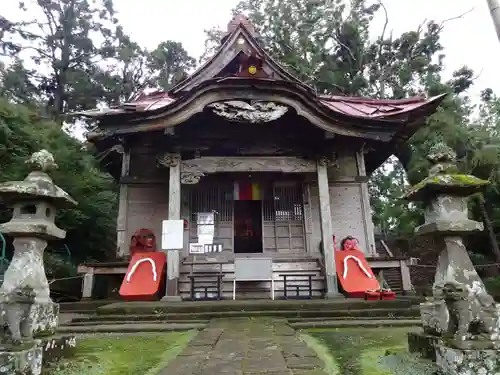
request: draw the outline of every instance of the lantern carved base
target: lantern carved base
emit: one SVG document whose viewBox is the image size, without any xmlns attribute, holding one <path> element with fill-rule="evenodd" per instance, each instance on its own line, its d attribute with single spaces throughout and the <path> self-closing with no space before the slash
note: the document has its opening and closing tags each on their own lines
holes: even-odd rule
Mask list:
<svg viewBox="0 0 500 375">
<path fill-rule="evenodd" d="M 33 333 L 35 337 L 44 337 L 55 334 L 58 326 L 59 309 L 59 305 L 51 302 L 51 303 L 38 304 L 36 303 L 31 307 L 30 316 L 33 323 Z"/>
<path fill-rule="evenodd" d="M 436 363 L 439 367 L 444 375 L 497 375 L 500 371 L 500 350 L 477 349 L 473 350 L 469 350 L 459 349 L 441 345 L 436 345 Z"/>
<path fill-rule="evenodd" d="M 10 347 L 12 348 L 4 347 L 0 348 L 0 375 L 40 375 L 42 368 L 42 354 L 43 350 L 40 345 L 41 341 L 37 340 L 29 346 L 21 347 Z"/>
</svg>

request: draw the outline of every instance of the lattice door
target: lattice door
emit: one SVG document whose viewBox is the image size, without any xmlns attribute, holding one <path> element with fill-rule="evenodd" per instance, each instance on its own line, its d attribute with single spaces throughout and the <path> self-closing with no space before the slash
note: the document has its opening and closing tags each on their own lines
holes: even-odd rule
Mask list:
<svg viewBox="0 0 500 375">
<path fill-rule="evenodd" d="M 215 224 L 214 243 L 218 242 L 223 243 L 224 250 L 232 250 L 233 246 L 233 185 L 228 183 L 213 183 L 201 184 L 193 186 L 189 192 L 188 204 L 191 218 L 190 223 L 190 242 L 197 242 L 197 213 L 202 212 L 210 212 L 215 211 Z"/>
<path fill-rule="evenodd" d="M 296 183 L 278 183 L 268 187 L 264 196 L 263 209 L 264 245 L 264 251 L 269 252 L 293 252 L 297 253 L 306 251 L 306 245 L 304 229 L 303 199 L 301 186 Z"/>
</svg>

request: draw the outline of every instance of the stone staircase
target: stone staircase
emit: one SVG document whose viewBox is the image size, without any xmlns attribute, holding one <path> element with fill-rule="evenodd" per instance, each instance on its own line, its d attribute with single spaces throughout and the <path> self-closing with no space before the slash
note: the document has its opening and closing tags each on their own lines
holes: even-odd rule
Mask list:
<svg viewBox="0 0 500 375">
<path fill-rule="evenodd" d="M 157 332 L 202 329 L 213 319 L 226 319 L 248 317 L 272 317 L 286 319 L 291 327 L 297 329 L 318 327 L 327 328 L 337 327 L 412 326 L 419 324 L 419 299 L 402 297 L 394 301 L 368 301 L 348 299 L 342 300 L 281 300 L 273 301 L 267 300 L 239 301 L 187 302 L 172 303 L 152 302 L 140 302 L 116 303 L 99 307 L 93 314 L 74 315 L 71 319 L 62 322 L 59 328 L 60 333 L 135 332 Z"/>
</svg>

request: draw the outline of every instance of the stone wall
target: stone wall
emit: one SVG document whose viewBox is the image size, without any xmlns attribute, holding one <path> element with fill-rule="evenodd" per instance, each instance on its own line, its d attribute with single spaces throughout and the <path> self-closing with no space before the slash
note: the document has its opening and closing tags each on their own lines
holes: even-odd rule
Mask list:
<svg viewBox="0 0 500 375">
<path fill-rule="evenodd" d="M 128 202 L 127 235 L 126 237 L 129 244 L 130 239 L 134 232 L 142 228 L 150 229 L 155 233 L 157 245 L 160 246 L 162 221 L 168 217 L 168 185 L 155 185 L 151 186 L 133 185 L 128 186 Z"/>
</svg>

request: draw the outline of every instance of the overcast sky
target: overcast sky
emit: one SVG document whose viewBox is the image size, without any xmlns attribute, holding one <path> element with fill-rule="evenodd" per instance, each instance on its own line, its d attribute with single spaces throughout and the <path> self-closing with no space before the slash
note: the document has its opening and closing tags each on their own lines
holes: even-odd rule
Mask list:
<svg viewBox="0 0 500 375">
<path fill-rule="evenodd" d="M 455 17 L 472 9 L 473 10 L 461 19 L 447 22 L 443 32 L 442 41 L 446 49 L 446 72 L 448 76 L 458 67 L 465 64 L 471 67 L 479 76 L 473 94 L 477 94 L 482 88 L 493 87 L 500 93 L 500 43 L 497 38 L 485 0 L 383 0 L 389 14 L 389 28 L 399 33 L 416 27 L 426 19 L 440 21 Z M 203 51 L 205 37 L 203 30 L 217 24 L 225 26 L 230 18 L 230 11 L 239 0 L 186 0 L 182 1 L 164 0 L 115 0 L 121 22 L 138 42 L 151 48 L 164 39 L 179 40 L 192 55 L 198 57 Z M 380 16 L 373 25 L 373 34 L 382 29 L 382 20 Z"/>
<path fill-rule="evenodd" d="M 383 0 L 389 14 L 389 28 L 398 33 L 415 28 L 425 20 L 441 21 L 452 18 L 469 11 L 463 18 L 447 22 L 442 37 L 442 42 L 445 47 L 446 59 L 446 79 L 456 69 L 462 65 L 467 65 L 473 69 L 478 76 L 472 95 L 477 95 L 483 88 L 492 87 L 500 94 L 500 43 L 497 39 L 487 6 L 486 0 Z M 119 13 L 120 22 L 133 39 L 143 46 L 153 48 L 160 42 L 168 39 L 180 41 L 192 56 L 199 57 L 203 51 L 205 37 L 204 30 L 216 25 L 225 26 L 231 17 L 230 11 L 239 0 L 186 0 L 182 1 L 172 0 L 113 0 Z M 8 17 L 18 18 L 17 0 L 2 0 L 2 14 Z M 379 35 L 384 20 L 380 15 L 373 24 L 373 35 Z"/>
</svg>

